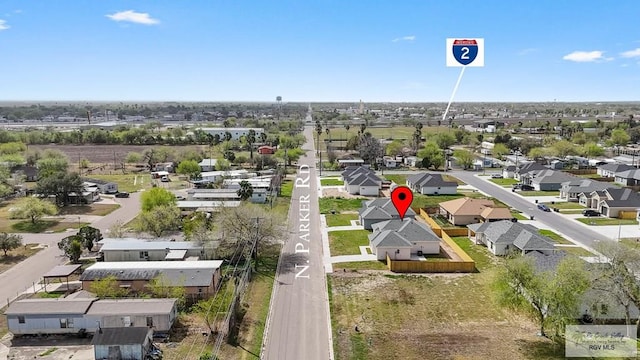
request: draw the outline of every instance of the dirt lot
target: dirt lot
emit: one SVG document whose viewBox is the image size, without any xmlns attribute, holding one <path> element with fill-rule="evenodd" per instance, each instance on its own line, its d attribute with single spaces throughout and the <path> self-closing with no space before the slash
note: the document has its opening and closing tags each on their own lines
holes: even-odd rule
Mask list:
<svg viewBox="0 0 640 360">
<path fill-rule="evenodd" d="M 356 195 L 349 194 L 348 192 L 343 189 L 340 189 L 330 188 L 328 189 L 322 189 L 322 196 L 325 197 L 331 197 L 352 198 L 357 198 L 366 199 L 369 197 L 367 197 Z"/>
<path fill-rule="evenodd" d="M 198 150 L 206 148 L 198 145 L 184 146 L 156 146 L 122 145 L 30 145 L 29 148 L 35 150 L 56 149 L 66 154 L 71 162 L 78 162 L 78 158 L 87 159 L 90 163 L 113 164 L 115 158 L 118 163 L 122 162 L 129 152 L 136 152 L 141 153 L 145 150 L 151 148 L 161 148 L 159 147 L 169 148 L 175 151 L 184 151 L 192 149 Z"/>
<path fill-rule="evenodd" d="M 93 347 L 91 344 L 91 337 L 85 338 L 80 338 L 73 336 L 56 336 L 30 337 L 24 337 L 11 339 L 11 335 L 8 335 L 1 340 L 3 345 L 10 346 L 9 354 L 6 359 L 15 360 L 22 360 L 40 358 L 54 360 L 83 359 L 94 359 Z"/>
</svg>

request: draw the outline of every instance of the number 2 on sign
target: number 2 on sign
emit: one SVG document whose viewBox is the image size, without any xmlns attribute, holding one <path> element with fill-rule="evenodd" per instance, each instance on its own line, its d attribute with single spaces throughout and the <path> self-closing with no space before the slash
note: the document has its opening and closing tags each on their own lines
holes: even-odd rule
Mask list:
<svg viewBox="0 0 640 360">
<path fill-rule="evenodd" d="M 468 60 L 469 58 L 469 51 L 470 51 L 468 47 L 462 47 L 461 49 L 462 53 L 460 59 L 464 60 Z"/>
</svg>

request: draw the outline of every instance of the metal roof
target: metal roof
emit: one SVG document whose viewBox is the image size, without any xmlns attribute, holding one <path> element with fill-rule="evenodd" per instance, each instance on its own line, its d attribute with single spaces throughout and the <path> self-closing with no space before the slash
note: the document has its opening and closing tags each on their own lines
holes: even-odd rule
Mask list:
<svg viewBox="0 0 640 360">
<path fill-rule="evenodd" d="M 70 276 L 70 275 L 81 267 L 81 263 L 76 265 L 60 265 L 56 266 L 48 272 L 42 276 L 45 278 L 52 278 L 65 277 Z"/>
<path fill-rule="evenodd" d="M 185 258 L 187 251 L 188 250 L 170 250 L 165 257 L 165 260 L 181 260 Z"/>
<path fill-rule="evenodd" d="M 84 314 L 93 302 L 97 300 L 96 298 L 69 299 L 61 298 L 55 299 L 27 299 L 15 301 L 11 303 L 5 312 L 5 315 L 41 315 Z"/>
<path fill-rule="evenodd" d="M 92 342 L 93 345 L 123 345 L 144 344 L 148 337 L 150 338 L 153 330 L 151 328 L 143 327 L 120 327 L 116 328 L 102 328 L 95 332 Z"/>
<path fill-rule="evenodd" d="M 159 314 L 169 314 L 173 309 L 177 299 L 167 299 L 163 298 L 161 299 L 104 299 L 96 301 L 92 304 L 86 313 L 88 315 L 100 315 L 123 314 L 129 315 L 138 314 L 146 314 L 150 315 Z"/>
<path fill-rule="evenodd" d="M 181 270 L 192 269 L 217 269 L 223 264 L 223 260 L 199 260 L 201 261 L 178 262 L 156 261 L 119 262 L 97 262 L 85 270 L 85 272 L 89 270 L 128 270 L 132 269 L 149 270 L 160 270 L 177 269 Z"/>
<path fill-rule="evenodd" d="M 173 250 L 179 250 L 201 248 L 197 243 L 186 241 L 149 241 L 133 239 L 134 240 L 126 239 L 121 240 L 113 240 L 106 242 L 104 242 L 100 250 L 103 251 L 131 250 L 131 251 L 144 250 L 142 251 L 151 250 L 162 250 L 166 249 Z"/>
</svg>

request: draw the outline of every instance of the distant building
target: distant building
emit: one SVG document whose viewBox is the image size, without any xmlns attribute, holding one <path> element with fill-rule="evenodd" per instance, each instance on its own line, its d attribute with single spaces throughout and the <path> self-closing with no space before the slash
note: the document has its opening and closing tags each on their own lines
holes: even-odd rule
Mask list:
<svg viewBox="0 0 640 360">
<path fill-rule="evenodd" d="M 258 148 L 258 153 L 262 155 L 270 155 L 275 153 L 275 148 L 271 146 L 264 145 L 259 147 Z"/>
<path fill-rule="evenodd" d="M 226 128 L 222 127 L 220 128 L 202 128 L 201 130 L 208 134 L 213 136 L 218 135 L 220 139 L 224 139 L 225 135 L 227 132 L 231 134 L 231 140 L 240 140 L 244 136 L 248 135 L 252 129 L 255 133 L 256 138 L 260 137 L 260 135 L 264 133 L 264 128 Z"/>
<path fill-rule="evenodd" d="M 99 189 L 100 192 L 104 194 L 114 194 L 118 192 L 118 187 L 117 183 L 99 179 L 87 178 L 82 178 L 82 181 L 88 186 L 94 186 Z"/>
<path fill-rule="evenodd" d="M 217 162 L 217 159 L 213 159 L 207 158 L 209 159 L 204 159 L 199 163 L 198 164 L 201 170 L 201 172 L 206 172 L 215 171 Z"/>
</svg>

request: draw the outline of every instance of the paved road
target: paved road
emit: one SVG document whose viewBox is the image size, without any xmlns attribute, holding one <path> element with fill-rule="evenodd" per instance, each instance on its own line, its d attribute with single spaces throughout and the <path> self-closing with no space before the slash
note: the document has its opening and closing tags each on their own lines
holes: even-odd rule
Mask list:
<svg viewBox="0 0 640 360">
<path fill-rule="evenodd" d="M 603 235 L 571 220 L 557 213 L 538 210 L 534 204 L 518 195 L 512 193 L 510 189 L 498 187 L 487 181 L 479 178 L 472 172 L 458 171 L 454 171 L 450 174 L 483 192 L 492 196 L 510 206 L 529 215 L 533 215 L 535 219 L 545 224 L 551 228 L 556 229 L 572 239 L 588 247 L 593 248 L 596 241 L 610 241 L 611 239 Z"/>
<path fill-rule="evenodd" d="M 14 298 L 18 294 L 26 290 L 31 288 L 41 280 L 43 275 L 57 265 L 63 264 L 67 261 L 62 252 L 57 247 L 57 243 L 63 238 L 74 233 L 72 232 L 63 232 L 65 233 L 41 234 L 22 234 L 24 244 L 31 243 L 47 244 L 47 248 L 26 259 L 0 275 L 0 307 L 7 304 L 8 299 Z M 130 198 L 122 199 L 116 199 L 121 205 L 121 207 L 108 215 L 92 223 L 92 226 L 99 228 L 106 238 L 105 230 L 118 221 L 125 223 L 131 220 L 136 216 L 140 209 L 139 193 L 133 193 Z"/>
<path fill-rule="evenodd" d="M 308 173 L 299 167 L 297 177 L 301 185 L 294 188 L 289 218 L 291 236 L 286 241 L 281 252 L 281 261 L 274 286 L 274 293 L 271 302 L 271 309 L 264 341 L 262 359 L 281 360 L 322 360 L 333 359 L 326 279 L 324 270 L 318 205 L 313 134 L 313 127 L 307 126 L 305 130 L 307 155 L 299 160 L 299 165 L 308 165 Z M 300 238 L 306 234 L 308 241 Z M 300 267 L 306 265 L 310 268 Z"/>
</svg>

